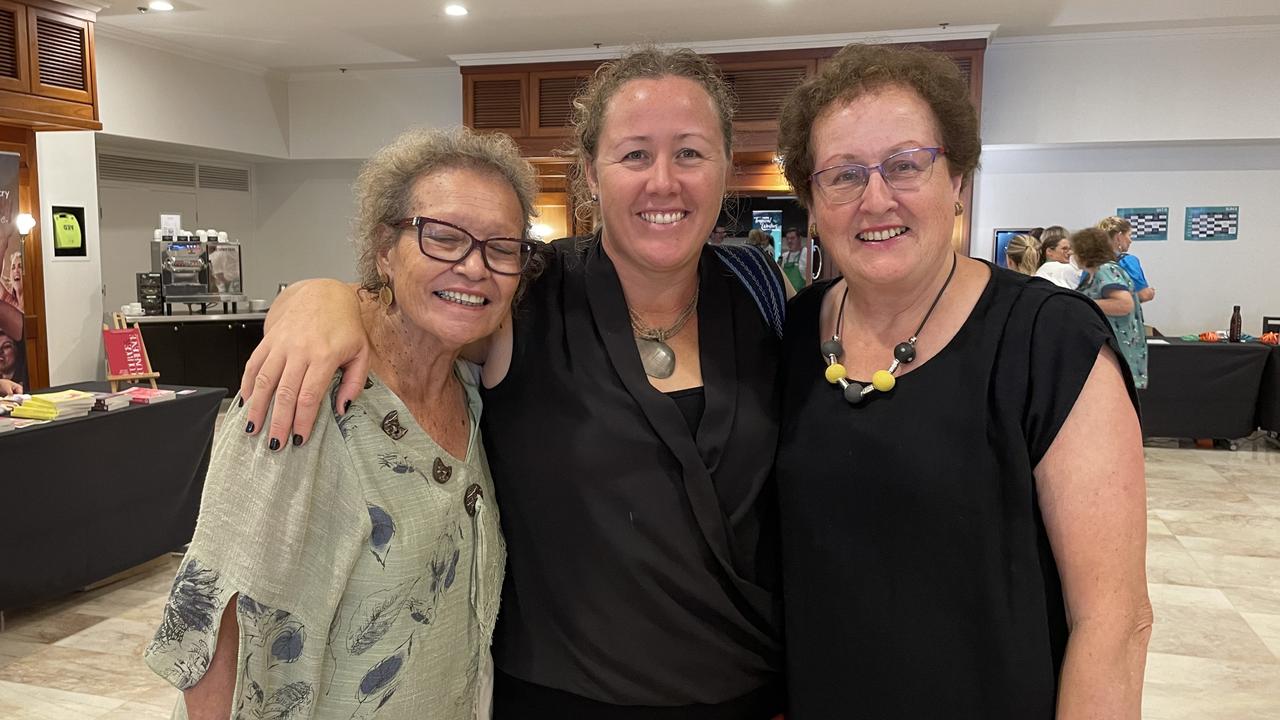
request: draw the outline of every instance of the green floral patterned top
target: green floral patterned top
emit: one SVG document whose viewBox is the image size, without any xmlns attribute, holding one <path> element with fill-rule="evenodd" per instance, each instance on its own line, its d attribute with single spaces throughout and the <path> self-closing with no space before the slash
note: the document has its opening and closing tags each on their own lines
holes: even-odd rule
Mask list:
<svg viewBox="0 0 1280 720">
<path fill-rule="evenodd" d="M 1082 293 L 1095 300 L 1105 298 L 1108 291 L 1119 289 L 1129 292 L 1133 298 L 1134 310 L 1123 316 L 1106 315 L 1124 357 L 1130 369 L 1137 388 L 1146 388 L 1148 384 L 1148 352 L 1142 306 L 1134 290 L 1134 283 L 1127 273 L 1116 263 L 1104 263 L 1094 272 L 1085 274 L 1078 289 Z"/>
<path fill-rule="evenodd" d="M 487 717 L 492 674 L 489 647 L 499 602 L 505 555 L 488 467 L 478 435 L 480 407 L 474 366 L 459 363 L 457 371 L 466 389 L 472 427 L 466 458 L 453 458 L 417 425 L 408 409 L 386 386 L 372 378 L 345 416 L 332 411 L 338 381 L 331 386 L 330 405 L 307 445 L 270 452 L 265 435 L 248 437 L 244 410 L 232 407 L 216 438 L 194 539 L 180 567 L 154 639 L 144 654 L 149 667 L 182 690 L 199 682 L 213 655 L 222 613 L 234 596 L 240 632 L 232 718 L 287 720 L 307 718 L 454 719 Z M 187 717 L 180 698 L 173 717 Z"/>
</svg>

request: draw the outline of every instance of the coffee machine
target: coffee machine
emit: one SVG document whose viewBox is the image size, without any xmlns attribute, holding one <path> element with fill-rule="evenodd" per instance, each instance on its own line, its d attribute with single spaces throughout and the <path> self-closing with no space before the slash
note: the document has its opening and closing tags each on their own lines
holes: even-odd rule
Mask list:
<svg viewBox="0 0 1280 720">
<path fill-rule="evenodd" d="M 161 291 L 166 303 L 194 303 L 215 302 L 222 299 L 210 292 L 209 277 L 209 264 L 206 243 L 185 239 L 155 241 L 151 242 L 152 270 L 161 274 Z"/>
</svg>

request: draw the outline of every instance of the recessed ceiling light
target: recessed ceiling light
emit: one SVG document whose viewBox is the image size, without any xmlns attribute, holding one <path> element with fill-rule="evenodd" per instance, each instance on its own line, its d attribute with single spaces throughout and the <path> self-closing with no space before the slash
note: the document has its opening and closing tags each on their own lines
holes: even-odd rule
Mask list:
<svg viewBox="0 0 1280 720">
<path fill-rule="evenodd" d="M 459 17 L 467 15 L 468 11 L 466 7 L 458 4 L 452 4 L 445 6 L 444 10 L 447 15 Z"/>
<path fill-rule="evenodd" d="M 155 11 L 171 11 L 175 8 L 172 3 L 165 0 L 151 0 L 148 4 L 148 9 Z"/>
</svg>

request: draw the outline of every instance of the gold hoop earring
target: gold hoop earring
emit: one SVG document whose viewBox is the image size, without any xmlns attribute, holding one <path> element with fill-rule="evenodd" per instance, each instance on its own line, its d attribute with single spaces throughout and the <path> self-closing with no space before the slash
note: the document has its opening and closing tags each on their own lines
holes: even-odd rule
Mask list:
<svg viewBox="0 0 1280 720">
<path fill-rule="evenodd" d="M 380 273 L 380 285 L 377 292 L 378 302 L 385 308 L 390 309 L 395 301 L 394 291 L 391 284 L 389 276 L 384 273 Z"/>
<path fill-rule="evenodd" d="M 957 201 L 954 206 L 954 211 L 956 216 L 961 216 L 964 212 L 964 207 L 961 202 Z"/>
</svg>

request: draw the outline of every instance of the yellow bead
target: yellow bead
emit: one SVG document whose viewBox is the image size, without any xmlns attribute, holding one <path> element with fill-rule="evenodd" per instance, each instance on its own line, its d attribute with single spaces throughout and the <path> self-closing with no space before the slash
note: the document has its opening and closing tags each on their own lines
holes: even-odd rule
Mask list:
<svg viewBox="0 0 1280 720">
<path fill-rule="evenodd" d="M 843 365 L 838 363 L 834 363 L 829 365 L 825 371 L 825 378 L 829 383 L 834 384 L 838 383 L 840 379 L 846 378 L 846 371 Z"/>
<path fill-rule="evenodd" d="M 887 392 L 893 389 L 896 383 L 896 377 L 886 370 L 879 370 L 874 373 L 872 377 L 872 384 L 875 389 L 881 392 Z"/>
</svg>

